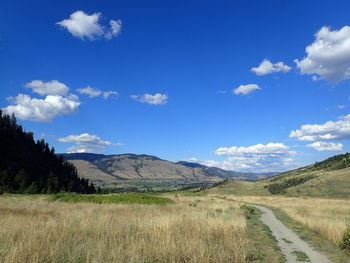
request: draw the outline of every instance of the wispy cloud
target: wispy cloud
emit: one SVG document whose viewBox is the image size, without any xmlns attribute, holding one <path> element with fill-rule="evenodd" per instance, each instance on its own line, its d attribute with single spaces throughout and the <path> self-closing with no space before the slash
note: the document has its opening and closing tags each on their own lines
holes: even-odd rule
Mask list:
<svg viewBox="0 0 350 263">
<path fill-rule="evenodd" d="M 101 96 L 105 99 L 107 99 L 112 95 L 116 95 L 119 93 L 115 91 L 102 91 L 98 89 L 88 86 L 87 87 L 79 89 L 76 90 L 81 94 L 84 94 L 90 96 L 88 97 L 92 98 L 96 97 Z"/>
<path fill-rule="evenodd" d="M 133 99 L 142 103 L 152 104 L 155 105 L 159 105 L 166 104 L 168 99 L 168 96 L 165 94 L 157 93 L 153 95 L 146 93 L 148 94 L 140 95 L 131 95 L 130 97 Z"/>
</svg>

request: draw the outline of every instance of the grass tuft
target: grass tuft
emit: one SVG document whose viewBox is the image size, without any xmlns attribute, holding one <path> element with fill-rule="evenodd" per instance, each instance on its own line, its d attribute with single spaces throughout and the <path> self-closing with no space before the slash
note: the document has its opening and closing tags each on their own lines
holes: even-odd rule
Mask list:
<svg viewBox="0 0 350 263">
<path fill-rule="evenodd" d="M 309 258 L 306 253 L 305 253 L 302 251 L 293 251 L 292 253 L 296 256 L 296 260 L 298 261 L 302 261 L 311 262 Z"/>
</svg>

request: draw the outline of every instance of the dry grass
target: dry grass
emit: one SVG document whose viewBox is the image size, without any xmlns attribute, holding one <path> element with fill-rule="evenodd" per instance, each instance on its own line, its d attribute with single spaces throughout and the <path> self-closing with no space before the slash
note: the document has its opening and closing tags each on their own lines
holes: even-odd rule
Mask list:
<svg viewBox="0 0 350 263">
<path fill-rule="evenodd" d="M 249 241 L 246 229 L 246 220 L 242 211 L 232 202 L 204 197 L 173 197 L 175 204 L 162 206 L 152 205 L 132 205 L 110 204 L 78 203 L 48 202 L 44 197 L 35 198 L 23 197 L 0 197 L 0 262 L 134 262 L 237 262 L 247 262 L 247 256 L 250 250 Z"/>
<path fill-rule="evenodd" d="M 309 198 L 298 198 L 275 196 L 268 197 L 254 196 L 230 196 L 229 198 L 243 202 L 265 205 L 271 207 L 280 209 L 293 219 L 299 222 L 306 227 L 312 229 L 321 236 L 337 244 L 350 223 L 350 200 L 331 199 Z"/>
</svg>

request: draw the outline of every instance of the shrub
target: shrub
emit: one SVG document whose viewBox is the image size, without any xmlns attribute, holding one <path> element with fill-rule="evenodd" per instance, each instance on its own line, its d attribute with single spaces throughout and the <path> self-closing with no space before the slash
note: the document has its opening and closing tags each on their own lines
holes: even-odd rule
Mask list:
<svg viewBox="0 0 350 263">
<path fill-rule="evenodd" d="M 340 242 L 339 243 L 339 247 L 344 250 L 346 250 L 349 254 L 350 252 L 350 228 L 348 228 L 344 233 L 342 238 Z"/>
</svg>

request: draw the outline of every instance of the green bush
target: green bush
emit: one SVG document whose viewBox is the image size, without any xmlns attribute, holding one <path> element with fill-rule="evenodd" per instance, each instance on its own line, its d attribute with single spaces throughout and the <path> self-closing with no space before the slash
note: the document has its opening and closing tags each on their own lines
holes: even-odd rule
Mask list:
<svg viewBox="0 0 350 263">
<path fill-rule="evenodd" d="M 346 250 L 349 254 L 350 252 L 350 228 L 348 228 L 344 233 L 342 238 L 340 242 L 339 243 L 339 247 L 344 250 Z"/>
</svg>

